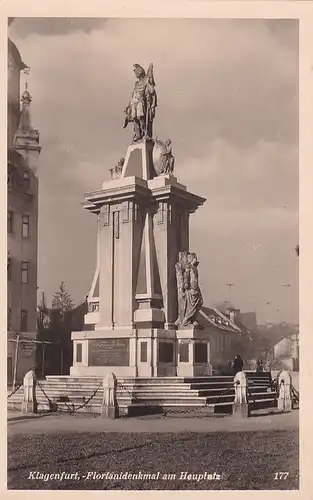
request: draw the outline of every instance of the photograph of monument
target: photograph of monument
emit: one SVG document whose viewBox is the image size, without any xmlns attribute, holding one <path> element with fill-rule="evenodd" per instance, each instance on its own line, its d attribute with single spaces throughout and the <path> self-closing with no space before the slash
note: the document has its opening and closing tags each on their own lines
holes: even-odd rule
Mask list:
<svg viewBox="0 0 313 500">
<path fill-rule="evenodd" d="M 7 334 L 8 490 L 57 490 L 159 490 L 294 490 L 299 488 L 299 373 L 298 96 L 299 24 L 297 19 L 21 18 L 8 18 L 8 89 Z M 231 457 L 228 450 L 236 450 L 237 460 Z"/>
</svg>

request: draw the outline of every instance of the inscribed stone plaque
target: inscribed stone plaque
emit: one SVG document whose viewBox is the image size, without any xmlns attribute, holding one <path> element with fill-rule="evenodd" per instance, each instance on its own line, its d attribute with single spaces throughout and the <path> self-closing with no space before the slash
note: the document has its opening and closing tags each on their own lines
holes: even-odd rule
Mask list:
<svg viewBox="0 0 313 500">
<path fill-rule="evenodd" d="M 129 338 L 108 338 L 106 339 L 97 340 L 95 339 L 89 340 L 88 358 L 88 362 L 89 366 L 129 366 Z"/>
<path fill-rule="evenodd" d="M 207 343 L 197 343 L 196 341 L 195 346 L 195 363 L 200 363 L 205 364 L 209 361 L 208 360 Z"/>
<path fill-rule="evenodd" d="M 158 354 L 159 354 L 158 358 L 160 363 L 171 363 L 173 362 L 174 352 L 174 348 L 173 343 L 167 342 L 159 342 L 159 350 Z"/>
</svg>

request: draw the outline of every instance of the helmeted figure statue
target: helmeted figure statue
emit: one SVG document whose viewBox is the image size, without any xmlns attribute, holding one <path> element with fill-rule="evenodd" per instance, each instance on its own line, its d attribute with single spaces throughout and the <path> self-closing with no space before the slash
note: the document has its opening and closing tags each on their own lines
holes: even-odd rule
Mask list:
<svg viewBox="0 0 313 500">
<path fill-rule="evenodd" d="M 199 286 L 198 273 L 198 266 L 199 262 L 195 253 L 180 252 L 179 256 L 179 260 L 175 267 L 176 268 L 178 295 L 178 308 L 179 312 L 177 320 L 175 324 L 178 326 L 192 326 L 201 327 L 196 318 L 197 314 L 200 310 L 203 304 L 202 294 Z"/>
<path fill-rule="evenodd" d="M 153 64 L 151 63 L 146 74 L 144 68 L 138 64 L 134 64 L 134 70 L 137 80 L 133 91 L 131 100 L 125 110 L 126 117 L 124 124 L 125 129 L 130 121 L 134 123 L 134 133 L 133 142 L 137 142 L 145 138 L 149 138 L 152 139 L 152 126 L 155 115 L 155 109 L 157 105 L 157 96 L 155 90 L 155 83 L 153 73 Z"/>
</svg>

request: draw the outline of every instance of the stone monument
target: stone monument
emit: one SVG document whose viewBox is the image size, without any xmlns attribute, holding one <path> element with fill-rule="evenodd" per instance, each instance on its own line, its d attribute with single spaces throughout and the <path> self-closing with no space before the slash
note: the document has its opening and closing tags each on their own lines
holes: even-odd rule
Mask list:
<svg viewBox="0 0 313 500">
<path fill-rule="evenodd" d="M 102 189 L 85 194 L 83 207 L 98 217 L 97 261 L 95 274 L 88 298 L 89 311 L 85 318 L 85 331 L 72 333 L 73 347 L 73 364 L 69 373 L 73 376 L 105 376 L 112 371 L 118 377 L 194 376 L 210 374 L 209 338 L 197 321 L 197 313 L 203 302 L 198 281 L 198 261 L 195 254 L 189 252 L 189 218 L 206 200 L 189 192 L 186 187 L 178 182 L 174 174 L 175 159 L 170 141 L 153 140 L 152 129 L 157 101 L 152 63 L 147 72 L 137 63 L 133 69 L 137 78 L 131 100 L 125 111 L 125 128 L 132 121 L 134 128 L 133 142 L 128 148 L 125 156 L 110 171 L 112 180 L 102 183 Z"/>
</svg>

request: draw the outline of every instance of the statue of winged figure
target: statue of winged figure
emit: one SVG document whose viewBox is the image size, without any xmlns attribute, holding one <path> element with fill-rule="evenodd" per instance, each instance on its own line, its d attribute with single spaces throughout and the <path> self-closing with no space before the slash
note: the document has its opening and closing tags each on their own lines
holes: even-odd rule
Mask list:
<svg viewBox="0 0 313 500">
<path fill-rule="evenodd" d="M 134 64 L 134 72 L 137 79 L 134 88 L 131 99 L 125 110 L 126 117 L 125 118 L 124 127 L 125 129 L 130 121 L 134 124 L 134 133 L 133 142 L 137 142 L 145 138 L 149 138 L 152 139 L 153 130 L 152 129 L 153 122 L 155 115 L 155 109 L 157 105 L 157 95 L 155 89 L 155 84 L 153 72 L 153 63 L 151 63 L 146 73 L 143 67 L 138 64 Z"/>
</svg>

